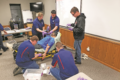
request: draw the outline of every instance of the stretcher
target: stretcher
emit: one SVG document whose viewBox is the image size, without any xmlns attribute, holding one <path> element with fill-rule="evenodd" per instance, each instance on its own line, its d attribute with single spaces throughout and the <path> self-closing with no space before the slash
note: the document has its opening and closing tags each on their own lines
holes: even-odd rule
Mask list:
<svg viewBox="0 0 120 80">
<path fill-rule="evenodd" d="M 57 42 L 60 42 L 61 33 L 59 31 L 57 35 L 54 39 L 55 41 L 55 42 L 50 49 L 48 53 L 47 53 L 45 58 L 50 58 L 51 57 L 52 58 L 53 57 L 55 53 L 57 53 L 55 45 Z M 41 49 L 35 49 L 35 54 L 44 53 L 45 51 L 43 48 Z M 17 50 L 18 49 L 14 50 L 13 54 L 14 60 L 16 60 Z M 35 59 L 41 59 L 42 61 L 42 57 L 38 57 L 38 58 Z"/>
</svg>

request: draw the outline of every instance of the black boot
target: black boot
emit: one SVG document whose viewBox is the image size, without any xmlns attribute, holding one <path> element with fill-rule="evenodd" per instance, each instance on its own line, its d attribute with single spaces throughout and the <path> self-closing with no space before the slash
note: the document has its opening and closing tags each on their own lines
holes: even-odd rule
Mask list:
<svg viewBox="0 0 120 80">
<path fill-rule="evenodd" d="M 8 47 L 5 47 L 3 50 L 4 52 L 8 50 Z"/>
<path fill-rule="evenodd" d="M 81 62 L 77 62 L 77 60 L 75 60 L 75 64 L 81 64 Z"/>
<path fill-rule="evenodd" d="M 0 53 L 1 56 L 3 54 L 1 53 Z"/>
</svg>

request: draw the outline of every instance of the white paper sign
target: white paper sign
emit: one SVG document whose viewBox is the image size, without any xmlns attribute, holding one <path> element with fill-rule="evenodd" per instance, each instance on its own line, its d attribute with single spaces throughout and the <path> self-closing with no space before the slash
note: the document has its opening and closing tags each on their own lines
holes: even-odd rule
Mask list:
<svg viewBox="0 0 120 80">
<path fill-rule="evenodd" d="M 23 11 L 25 10 L 22 11 L 23 19 L 24 23 L 27 23 L 27 19 L 32 19 L 33 20 L 32 12 L 29 10 L 27 10 Z"/>
</svg>

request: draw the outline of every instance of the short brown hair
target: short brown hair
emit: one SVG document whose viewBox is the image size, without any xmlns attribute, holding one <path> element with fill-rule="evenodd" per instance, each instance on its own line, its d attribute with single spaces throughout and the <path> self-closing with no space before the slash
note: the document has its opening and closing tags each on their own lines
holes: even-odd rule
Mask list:
<svg viewBox="0 0 120 80">
<path fill-rule="evenodd" d="M 55 31 L 50 35 L 53 36 L 57 36 L 57 32 Z"/>
<path fill-rule="evenodd" d="M 73 7 L 70 12 L 71 13 L 72 12 L 76 13 L 78 11 L 79 12 L 78 8 L 77 7 Z"/>
<path fill-rule="evenodd" d="M 37 41 L 40 39 L 35 35 L 31 37 L 30 40 L 32 41 L 36 40 Z"/>
<path fill-rule="evenodd" d="M 62 46 L 63 48 L 63 44 L 61 42 L 57 42 L 56 45 L 56 47 L 60 49 Z"/>
</svg>

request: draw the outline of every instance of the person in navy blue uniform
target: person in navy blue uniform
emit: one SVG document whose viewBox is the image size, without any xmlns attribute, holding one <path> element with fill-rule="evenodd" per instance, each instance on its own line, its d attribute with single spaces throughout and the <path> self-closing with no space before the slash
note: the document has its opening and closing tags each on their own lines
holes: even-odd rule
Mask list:
<svg viewBox="0 0 120 80">
<path fill-rule="evenodd" d="M 48 33 L 50 34 L 55 31 L 59 32 L 59 23 L 60 21 L 57 15 L 56 16 L 56 11 L 54 10 L 51 11 L 50 23 L 50 27 L 51 31 Z"/>
<path fill-rule="evenodd" d="M 40 12 L 40 14 L 39 12 L 37 17 L 33 22 L 32 31 L 32 35 L 36 35 L 39 39 L 40 41 L 42 37 L 42 34 L 46 35 L 45 34 L 47 33 L 43 30 L 45 30 L 43 17 L 43 13 Z"/>
<path fill-rule="evenodd" d="M 50 71 L 54 77 L 58 80 L 64 80 L 78 73 L 79 72 L 77 66 L 75 64 L 73 56 L 71 52 L 63 49 L 62 43 L 61 42 L 57 42 L 56 44 L 56 48 L 58 52 L 58 53 L 55 54 L 53 58 L 52 65 L 52 69 L 51 67 Z M 56 64 L 58 63 L 59 68 L 56 67 Z"/>
<path fill-rule="evenodd" d="M 26 69 L 39 69 L 39 65 L 37 64 L 36 63 L 34 60 L 35 59 L 39 56 L 37 55 L 35 55 L 35 47 L 34 46 L 37 42 L 39 40 L 37 36 L 33 36 L 29 39 L 31 40 L 24 41 L 23 44 L 22 42 L 18 49 L 17 55 L 16 58 L 16 63 L 19 67 L 18 70 L 15 71 L 14 74 L 15 75 L 19 74 L 20 72 L 23 73 L 24 73 Z"/>
<path fill-rule="evenodd" d="M 1 49 L 2 48 L 4 52 L 9 49 L 3 45 L 3 41 L 1 33 L 2 30 L 6 35 L 7 33 L 4 29 L 2 25 L 0 23 L 0 51 Z M 0 53 L 1 56 L 3 54 L 1 53 Z"/>
</svg>

